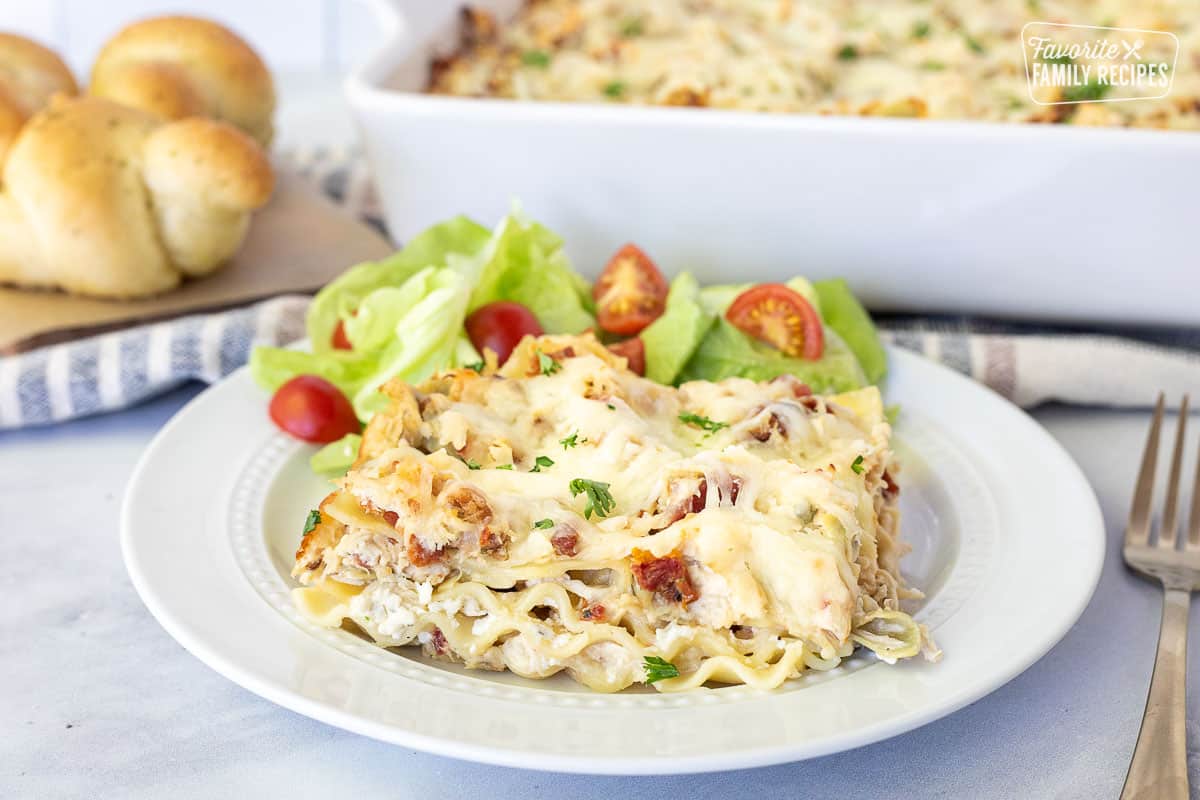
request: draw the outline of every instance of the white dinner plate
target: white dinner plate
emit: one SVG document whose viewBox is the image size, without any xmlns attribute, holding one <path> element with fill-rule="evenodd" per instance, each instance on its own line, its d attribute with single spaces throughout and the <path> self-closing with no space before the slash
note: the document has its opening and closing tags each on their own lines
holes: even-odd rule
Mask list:
<svg viewBox="0 0 1200 800">
<path fill-rule="evenodd" d="M 765 765 L 833 753 L 899 734 L 953 712 L 1003 685 L 1048 651 L 1080 616 L 1098 582 L 1104 551 L 1104 526 L 1095 496 L 1074 462 L 1031 418 L 985 388 L 918 356 L 893 349 L 886 399 L 903 407 L 897 427 L 903 535 L 915 548 L 903 563 L 907 577 L 928 596 L 912 606 L 946 653 L 938 664 L 915 660 L 891 666 L 859 654 L 829 673 L 812 673 L 771 692 L 731 686 L 667 695 L 648 690 L 597 695 L 562 676 L 539 682 L 504 673 L 472 672 L 424 660 L 415 652 L 383 651 L 342 630 L 326 630 L 308 623 L 291 607 L 289 569 L 305 518 L 328 488 L 306 468 L 311 449 L 276 431 L 266 415 L 267 398 L 244 369 L 195 398 L 162 430 L 144 454 L 129 484 L 122 512 L 122 548 L 131 580 L 154 617 L 189 651 L 230 680 L 278 704 L 340 728 L 409 747 L 459 758 L 533 769 L 621 774 L 698 772 Z"/>
</svg>

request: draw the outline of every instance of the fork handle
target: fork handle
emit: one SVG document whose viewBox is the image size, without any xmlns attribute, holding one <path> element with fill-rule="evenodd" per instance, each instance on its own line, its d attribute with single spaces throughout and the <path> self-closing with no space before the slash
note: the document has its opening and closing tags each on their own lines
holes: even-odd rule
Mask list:
<svg viewBox="0 0 1200 800">
<path fill-rule="evenodd" d="M 1185 731 L 1187 626 L 1191 593 L 1180 589 L 1165 589 L 1162 621 L 1156 658 L 1144 715 L 1133 757 L 1121 795 L 1121 800 L 1187 800 L 1189 796 Z"/>
</svg>

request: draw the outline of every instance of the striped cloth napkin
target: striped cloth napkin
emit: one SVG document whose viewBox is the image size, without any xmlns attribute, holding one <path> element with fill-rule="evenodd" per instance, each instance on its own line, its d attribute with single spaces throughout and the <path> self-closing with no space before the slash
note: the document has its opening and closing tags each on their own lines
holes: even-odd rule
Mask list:
<svg viewBox="0 0 1200 800">
<path fill-rule="evenodd" d="M 191 380 L 212 383 L 245 364 L 254 345 L 283 345 L 303 337 L 307 296 L 282 296 L 238 309 L 190 316 L 114 332 L 0 358 L 0 430 L 44 425 L 129 407 Z M 1142 407 L 1150 405 L 1159 389 L 1176 399 L 1187 391 L 1200 399 L 1200 330 L 1125 329 L 1119 332 L 1002 323 L 965 317 L 930 317 L 885 315 L 878 318 L 882 338 L 896 346 L 912 350 L 958 370 L 1026 408 L 1052 401 L 1099 406 Z M 286 166 L 307 178 L 350 212 L 382 229 L 382 217 L 363 161 L 348 151 L 319 149 L 291 153 Z"/>
</svg>

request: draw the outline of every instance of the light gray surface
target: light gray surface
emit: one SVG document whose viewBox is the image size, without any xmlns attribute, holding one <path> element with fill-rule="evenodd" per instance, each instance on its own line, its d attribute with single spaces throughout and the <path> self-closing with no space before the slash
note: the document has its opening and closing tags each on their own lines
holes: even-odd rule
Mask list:
<svg viewBox="0 0 1200 800">
<path fill-rule="evenodd" d="M 185 389 L 133 411 L 42 430 L 0 434 L 0 515 L 10 568 L 0 615 L 0 798 L 414 797 L 800 797 L 864 797 L 1079 798 L 1116 797 L 1133 748 L 1149 678 L 1158 622 L 1159 590 L 1124 572 L 1117 547 L 1148 414 L 1047 408 L 1036 415 L 1079 461 L 1098 493 L 1108 526 L 1109 552 L 1100 588 L 1079 624 L 1041 661 L 1002 689 L 953 716 L 884 743 L 813 761 L 759 770 L 663 778 L 609 778 L 557 775 L 481 766 L 416 753 L 347 734 L 276 707 L 222 678 L 185 652 L 155 623 L 136 596 L 121 565 L 116 522 L 124 486 L 136 460 L 154 433 L 196 390 Z M 1200 653 L 1196 635 L 1191 643 L 1190 770 L 1194 786 L 1200 782 Z"/>
</svg>

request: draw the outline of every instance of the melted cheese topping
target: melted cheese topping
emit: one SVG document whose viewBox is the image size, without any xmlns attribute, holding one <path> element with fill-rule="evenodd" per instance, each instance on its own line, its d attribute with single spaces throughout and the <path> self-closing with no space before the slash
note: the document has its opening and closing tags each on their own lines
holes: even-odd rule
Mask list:
<svg viewBox="0 0 1200 800">
<path fill-rule="evenodd" d="M 434 62 L 428 91 L 442 94 L 549 101 L 617 102 L 644 105 L 693 106 L 757 111 L 871 115 L 1200 129 L 1200 71 L 1186 61 L 1200 49 L 1200 9 L 1195 0 L 922 0 L 880 3 L 860 0 L 557 0 L 530 2 L 505 26 L 477 9 L 465 12 L 460 52 Z M 1160 100 L 1041 107 L 1030 100 L 1020 37 L 1021 28 L 1031 20 L 1166 31 L 1179 37 L 1179 61 L 1171 95 Z M 1171 64 L 1175 57 L 1166 37 L 1152 37 L 1141 55 L 1148 61 Z M 1062 88 L 1045 87 L 1038 98 L 1046 103 L 1064 99 Z M 1108 97 L 1135 96 L 1135 90 L 1114 87 Z"/>
<path fill-rule="evenodd" d="M 688 688 L 712 680 L 773 686 L 809 667 L 829 668 L 860 643 L 891 659 L 915 655 L 926 639 L 897 604 L 903 592 L 896 563 L 903 550 L 897 540 L 888 428 L 876 388 L 832 398 L 809 397 L 794 380 L 694 382 L 673 390 L 638 377 L 591 337 L 526 339 L 499 373 L 480 375 L 464 370 L 434 379 L 417 394 L 402 385 L 388 386 L 396 405 L 370 423 L 359 462 L 321 507 L 322 522 L 297 553 L 298 606 L 325 626 L 350 620 L 385 647 L 419 642 L 431 653 L 475 667 L 510 670 L 527 677 L 544 677 L 565 670 L 588 686 L 609 692 L 645 680 L 645 656 L 670 659 L 682 674 L 654 685 L 664 689 Z M 537 354 L 554 354 L 555 364 L 543 374 Z"/>
</svg>

